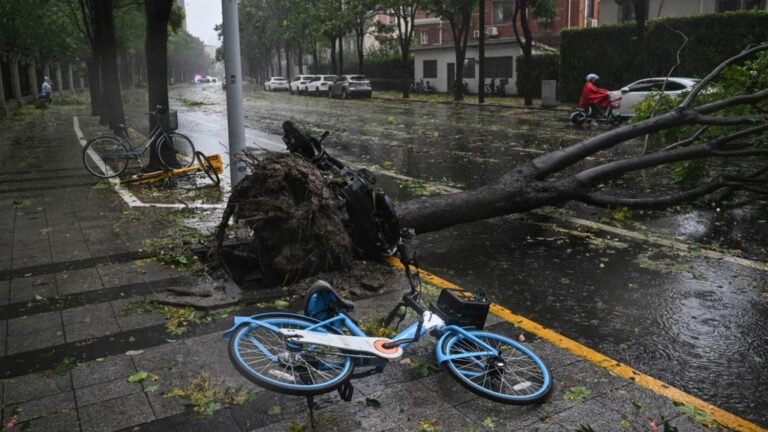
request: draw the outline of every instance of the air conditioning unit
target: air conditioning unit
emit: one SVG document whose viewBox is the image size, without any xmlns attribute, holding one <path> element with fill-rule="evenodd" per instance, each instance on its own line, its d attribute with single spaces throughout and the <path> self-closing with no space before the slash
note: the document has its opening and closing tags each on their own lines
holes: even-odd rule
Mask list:
<svg viewBox="0 0 768 432">
<path fill-rule="evenodd" d="M 594 28 L 598 27 L 598 20 L 596 19 L 587 19 L 587 27 Z"/>
<path fill-rule="evenodd" d="M 473 33 L 473 37 L 474 39 L 478 39 L 480 38 L 480 34 L 479 30 L 474 30 Z"/>
<path fill-rule="evenodd" d="M 491 26 L 493 27 L 488 27 L 486 30 L 486 34 L 491 37 L 498 37 L 499 35 L 499 28 L 495 26 Z"/>
</svg>

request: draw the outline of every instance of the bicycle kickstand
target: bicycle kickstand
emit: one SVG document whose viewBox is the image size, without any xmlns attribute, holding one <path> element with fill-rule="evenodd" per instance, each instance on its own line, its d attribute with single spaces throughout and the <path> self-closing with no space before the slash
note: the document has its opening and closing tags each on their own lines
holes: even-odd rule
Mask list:
<svg viewBox="0 0 768 432">
<path fill-rule="evenodd" d="M 311 430 L 314 431 L 316 430 L 316 424 L 314 416 L 314 399 L 312 395 L 309 395 L 305 397 L 307 397 L 307 401 L 309 412 Z"/>
</svg>

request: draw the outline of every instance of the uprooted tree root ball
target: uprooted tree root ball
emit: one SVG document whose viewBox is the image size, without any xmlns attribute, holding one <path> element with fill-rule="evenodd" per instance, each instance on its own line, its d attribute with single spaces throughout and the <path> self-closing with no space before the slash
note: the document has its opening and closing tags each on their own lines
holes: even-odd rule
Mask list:
<svg viewBox="0 0 768 432">
<path fill-rule="evenodd" d="M 318 273 L 349 269 L 353 256 L 352 242 L 342 223 L 343 204 L 336 196 L 330 183 L 315 167 L 300 157 L 292 154 L 269 154 L 261 157 L 249 156 L 243 157 L 251 172 L 233 189 L 216 234 L 216 241 L 210 255 L 225 265 L 236 280 L 246 286 L 273 286 L 277 284 L 285 285 Z M 247 229 L 250 237 L 247 241 L 231 247 L 223 247 L 230 221 L 234 215 L 238 229 Z"/>
</svg>

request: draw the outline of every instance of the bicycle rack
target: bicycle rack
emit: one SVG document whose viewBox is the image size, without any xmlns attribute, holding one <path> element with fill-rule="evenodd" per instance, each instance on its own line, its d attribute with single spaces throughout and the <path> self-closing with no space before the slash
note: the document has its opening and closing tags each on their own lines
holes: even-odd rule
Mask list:
<svg viewBox="0 0 768 432">
<path fill-rule="evenodd" d="M 149 184 L 158 182 L 167 178 L 194 172 L 204 172 L 203 167 L 199 164 L 195 164 L 186 168 L 156 171 L 139 174 L 130 178 L 124 179 L 119 182 L 122 184 Z M 223 174 L 223 163 L 220 154 L 205 155 L 207 157 L 218 174 Z"/>
</svg>

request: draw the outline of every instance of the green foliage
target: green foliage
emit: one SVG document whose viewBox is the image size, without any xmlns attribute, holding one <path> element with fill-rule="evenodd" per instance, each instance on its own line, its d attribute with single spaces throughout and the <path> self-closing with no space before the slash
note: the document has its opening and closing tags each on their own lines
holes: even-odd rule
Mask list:
<svg viewBox="0 0 768 432">
<path fill-rule="evenodd" d="M 545 54 L 533 55 L 529 61 L 522 60 L 516 62 L 517 87 L 520 94 L 529 94 L 535 97 L 541 97 L 541 80 L 557 80 L 559 73 L 559 54 Z M 528 74 L 524 73 L 524 68 L 528 68 Z"/>
<path fill-rule="evenodd" d="M 208 374 L 203 373 L 199 376 L 185 388 L 175 387 L 163 396 L 170 398 L 175 397 L 189 400 L 185 406 L 202 417 L 207 418 L 212 416 L 215 411 L 227 405 L 241 405 L 251 399 L 252 396 L 250 392 L 245 391 L 240 387 L 222 387 L 222 382 L 217 380 L 212 380 Z"/>
<path fill-rule="evenodd" d="M 591 390 L 583 386 L 576 386 L 568 389 L 563 396 L 565 400 L 573 401 L 578 403 L 582 402 L 591 396 Z"/>
<path fill-rule="evenodd" d="M 438 432 L 442 430 L 442 427 L 437 419 L 423 419 L 419 421 L 418 432 Z"/>
<path fill-rule="evenodd" d="M 742 11 L 681 18 L 669 18 L 653 20 L 648 23 L 648 31 L 643 47 L 634 39 L 636 27 L 632 24 L 562 31 L 560 78 L 560 93 L 563 100 L 577 100 L 587 73 L 594 72 L 600 74 L 602 86 L 609 88 L 618 88 L 638 79 L 653 76 L 665 76 L 676 62 L 676 55 L 684 39 L 677 31 L 682 32 L 689 40 L 681 54 L 681 62 L 674 72 L 675 76 L 703 77 L 722 61 L 738 53 L 747 46 L 768 40 L 768 11 Z"/>
</svg>

